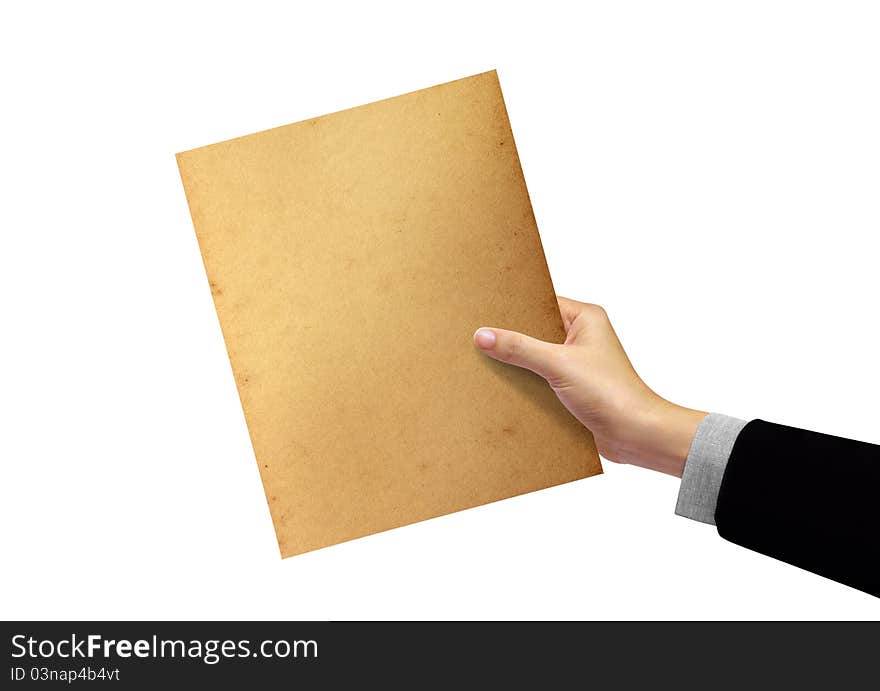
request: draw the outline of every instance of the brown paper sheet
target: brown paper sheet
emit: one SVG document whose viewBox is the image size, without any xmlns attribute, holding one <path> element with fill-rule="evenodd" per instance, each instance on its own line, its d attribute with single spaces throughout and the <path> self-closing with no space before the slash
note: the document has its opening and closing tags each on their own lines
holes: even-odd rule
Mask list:
<svg viewBox="0 0 880 691">
<path fill-rule="evenodd" d="M 176 157 L 283 557 L 599 473 L 601 468 L 591 436 L 559 403 L 548 386 L 533 373 L 491 361 L 472 347 L 472 332 L 483 324 L 518 330 L 560 343 L 564 332 L 496 73 L 493 71 L 371 104 L 181 153 Z"/>
</svg>

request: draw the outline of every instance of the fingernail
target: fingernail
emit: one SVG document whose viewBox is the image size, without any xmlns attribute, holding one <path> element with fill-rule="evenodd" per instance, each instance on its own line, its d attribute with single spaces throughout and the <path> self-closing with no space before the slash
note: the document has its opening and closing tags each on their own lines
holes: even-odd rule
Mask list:
<svg viewBox="0 0 880 691">
<path fill-rule="evenodd" d="M 486 350 L 492 349 L 496 342 L 496 335 L 492 330 L 485 328 L 479 328 L 474 335 L 474 341 L 479 348 Z"/>
</svg>

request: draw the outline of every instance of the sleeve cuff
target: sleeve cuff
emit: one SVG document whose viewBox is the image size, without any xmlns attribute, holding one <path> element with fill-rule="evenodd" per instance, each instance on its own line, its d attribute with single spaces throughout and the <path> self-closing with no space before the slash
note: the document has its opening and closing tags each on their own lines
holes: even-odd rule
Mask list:
<svg viewBox="0 0 880 691">
<path fill-rule="evenodd" d="M 735 442 L 739 434 L 748 422 L 716 413 L 709 413 L 699 425 L 691 444 L 684 468 L 675 513 L 678 515 L 715 526 L 714 516 L 719 492 L 725 469 Z"/>
</svg>

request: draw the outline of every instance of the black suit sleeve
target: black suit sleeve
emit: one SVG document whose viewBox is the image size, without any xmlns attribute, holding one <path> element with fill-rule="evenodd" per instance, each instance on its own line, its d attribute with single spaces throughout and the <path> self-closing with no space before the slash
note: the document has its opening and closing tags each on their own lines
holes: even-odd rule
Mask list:
<svg viewBox="0 0 880 691">
<path fill-rule="evenodd" d="M 732 449 L 719 492 L 715 518 L 719 534 L 729 541 L 880 597 L 880 446 L 775 424 L 755 419 L 741 431 Z"/>
</svg>

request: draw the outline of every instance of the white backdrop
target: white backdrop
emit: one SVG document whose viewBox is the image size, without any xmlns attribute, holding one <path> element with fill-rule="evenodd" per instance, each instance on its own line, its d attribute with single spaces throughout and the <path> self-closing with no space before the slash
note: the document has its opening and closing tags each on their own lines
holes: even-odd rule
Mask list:
<svg viewBox="0 0 880 691">
<path fill-rule="evenodd" d="M 877 272 L 880 175 L 880 10 L 871 2 L 445 3 L 430 8 L 422 3 L 151 4 L 138 14 L 117 3 L 34 3 L 0 10 L 3 107 L 0 111 L 0 298 L 2 302 L 0 416 L 0 617 L 5 618 L 601 618 L 879 618 L 880 600 L 726 543 L 710 527 L 673 516 L 677 480 L 608 463 L 604 475 L 281 561 L 173 156 L 178 151 L 497 68 L 557 292 L 606 306 L 641 376 L 664 396 L 686 405 L 880 442 Z"/>
</svg>

